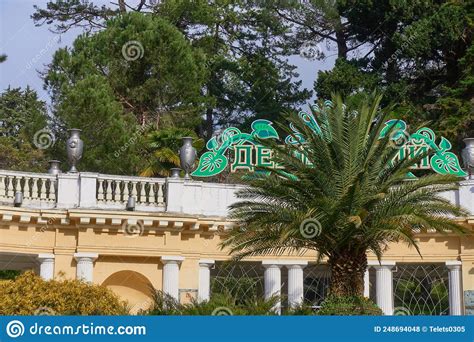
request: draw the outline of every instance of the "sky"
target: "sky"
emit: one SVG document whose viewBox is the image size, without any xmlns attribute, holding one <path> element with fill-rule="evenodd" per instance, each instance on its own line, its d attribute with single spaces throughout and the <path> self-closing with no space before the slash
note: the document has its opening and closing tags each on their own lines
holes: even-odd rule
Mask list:
<svg viewBox="0 0 474 342">
<path fill-rule="evenodd" d="M 7 61 L 0 64 L 0 86 L 1 92 L 8 87 L 24 87 L 28 85 L 37 91 L 40 98 L 50 104 L 48 93 L 43 88 L 43 82 L 40 76 L 40 72 L 46 70 L 46 66 L 51 62 L 54 52 L 61 47 L 71 46 L 76 36 L 82 32 L 78 29 L 60 35 L 50 32 L 47 25 L 39 27 L 35 26 L 31 16 L 34 12 L 33 4 L 45 9 L 47 0 L 0 0 L 0 54 L 7 54 Z M 297 71 L 302 81 L 302 87 L 312 89 L 318 71 L 332 69 L 336 57 L 330 56 L 325 61 L 309 60 L 296 55 L 289 58 L 290 62 L 298 67 Z M 105 0 L 96 0 L 95 3 L 102 4 L 109 3 Z"/>
</svg>

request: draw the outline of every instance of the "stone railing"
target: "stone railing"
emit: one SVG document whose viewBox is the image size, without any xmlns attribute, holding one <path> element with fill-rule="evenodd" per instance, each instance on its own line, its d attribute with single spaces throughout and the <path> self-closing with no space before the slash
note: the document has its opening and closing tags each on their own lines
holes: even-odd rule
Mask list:
<svg viewBox="0 0 474 342">
<path fill-rule="evenodd" d="M 66 209 L 72 208 L 108 210 L 126 210 L 129 197 L 133 198 L 134 205 L 133 210 L 145 212 L 159 212 L 180 213 L 192 215 L 214 216 L 223 217 L 227 216 L 229 206 L 237 201 L 236 192 L 243 185 L 211 183 L 201 181 L 187 180 L 180 178 L 152 178 L 109 175 L 85 172 L 75 173 L 63 173 L 56 175 L 37 173 L 30 173 L 0 170 L 0 205 L 13 206 L 16 193 L 20 192 L 23 196 L 22 207 L 43 209 L 50 208 Z M 459 190 L 444 193 L 443 196 L 454 204 L 462 206 L 470 212 L 470 216 L 474 216 L 474 180 L 461 180 Z"/>
<path fill-rule="evenodd" d="M 35 206 L 41 208 L 50 208 L 55 207 L 56 203 L 57 185 L 57 180 L 56 176 L 48 174 L 23 172 L 0 170 L 0 202 L 13 204 L 16 193 L 21 193 L 23 198 L 22 204 L 28 206 Z"/>
<path fill-rule="evenodd" d="M 123 209 L 127 202 L 130 196 L 134 198 L 138 210 L 142 209 L 146 210 L 152 208 L 165 210 L 165 186 L 166 180 L 162 178 L 126 177 L 122 176 L 106 175 L 100 174 L 97 179 L 97 206 L 100 208 L 113 209 Z"/>
</svg>

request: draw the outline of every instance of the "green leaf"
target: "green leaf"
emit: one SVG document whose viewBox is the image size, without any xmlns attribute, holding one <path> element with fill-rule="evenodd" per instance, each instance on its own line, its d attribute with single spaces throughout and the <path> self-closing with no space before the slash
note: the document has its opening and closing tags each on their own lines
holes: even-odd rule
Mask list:
<svg viewBox="0 0 474 342">
<path fill-rule="evenodd" d="M 224 170 L 228 164 L 228 160 L 227 160 L 226 156 L 215 153 L 214 152 L 208 151 L 203 154 L 199 160 L 199 164 L 196 170 L 192 174 L 192 176 L 201 177 L 208 177 L 213 176 L 218 174 Z"/>
<path fill-rule="evenodd" d="M 462 177 L 467 176 L 466 172 L 463 171 L 460 165 L 459 161 L 457 157 L 454 153 L 450 152 L 439 152 L 432 156 L 430 162 L 431 166 L 435 172 L 445 175 L 454 175 Z"/>
<path fill-rule="evenodd" d="M 253 129 L 253 134 L 259 138 L 263 139 L 274 138 L 278 139 L 279 137 L 278 133 L 272 125 L 272 122 L 267 120 L 261 119 L 257 120 L 255 120 L 251 125 L 252 131 Z"/>
</svg>

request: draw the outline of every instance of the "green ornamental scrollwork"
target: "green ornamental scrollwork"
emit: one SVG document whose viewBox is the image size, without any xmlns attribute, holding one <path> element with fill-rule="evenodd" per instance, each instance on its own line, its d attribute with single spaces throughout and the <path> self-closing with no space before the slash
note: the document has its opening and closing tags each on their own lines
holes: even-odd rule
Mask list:
<svg viewBox="0 0 474 342">
<path fill-rule="evenodd" d="M 403 120 L 394 120 L 386 121 L 379 136 L 380 139 L 388 137 L 400 151 L 397 157 L 401 159 L 431 150 L 435 152 L 429 157 L 424 158 L 419 166 L 413 167 L 419 169 L 431 169 L 439 174 L 463 177 L 467 175 L 461 168 L 458 158 L 451 150 L 452 145 L 444 136 L 436 144 L 436 134 L 429 128 L 425 127 L 418 129 L 414 134 L 408 134 L 407 125 Z M 254 145 L 258 147 L 257 139 L 280 139 L 271 121 L 260 119 L 254 121 L 251 125 L 252 133 L 245 133 L 234 127 L 227 128 L 221 134 L 210 139 L 206 145 L 207 150 L 201 157 L 197 168 L 191 175 L 198 177 L 209 177 L 219 174 L 228 167 L 229 163 L 226 152 L 238 145 Z M 331 136 L 328 129 L 328 111 L 333 105 L 331 101 L 326 101 L 320 106 L 316 104 L 311 107 L 311 114 L 301 110 L 297 116 L 314 132 L 330 140 Z M 294 125 L 290 123 L 290 129 L 294 132 L 285 138 L 285 144 L 302 144 L 306 141 L 304 135 L 296 129 Z M 411 171 L 406 177 L 417 178 Z"/>
<path fill-rule="evenodd" d="M 386 122 L 380 134 L 380 138 L 383 138 L 387 136 L 388 132 L 391 132 L 390 139 L 395 142 L 402 141 L 403 145 L 411 144 L 417 146 L 425 145 L 430 149 L 434 151 L 429 161 L 432 170 L 439 174 L 446 175 L 455 175 L 461 177 L 467 176 L 466 172 L 462 170 L 457 156 L 451 151 L 452 145 L 446 138 L 441 137 L 439 144 L 436 143 L 436 134 L 430 128 L 424 127 L 419 129 L 414 133 L 410 135 L 407 131 L 407 126 L 405 122 L 401 120 L 390 120 Z M 413 176 L 413 173 L 408 176 Z"/>
<path fill-rule="evenodd" d="M 264 139 L 271 139 L 269 138 L 279 139 L 279 135 L 273 126 L 273 122 L 264 119 L 260 119 L 255 121 L 251 124 L 252 132 L 250 133 L 242 133 L 238 128 L 232 127 L 226 129 L 219 135 L 210 139 L 206 145 L 207 150 L 201 157 L 197 168 L 192 174 L 193 176 L 202 177 L 208 177 L 216 175 L 223 171 L 228 165 L 229 161 L 225 154 L 227 150 L 236 145 L 241 145 L 245 143 L 256 144 L 255 138 Z"/>
</svg>

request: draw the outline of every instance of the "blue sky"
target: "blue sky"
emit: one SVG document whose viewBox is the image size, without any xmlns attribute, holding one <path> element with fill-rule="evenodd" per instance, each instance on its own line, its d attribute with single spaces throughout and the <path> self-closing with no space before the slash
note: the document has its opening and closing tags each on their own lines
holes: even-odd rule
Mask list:
<svg viewBox="0 0 474 342">
<path fill-rule="evenodd" d="M 43 88 L 43 83 L 38 72 L 45 70 L 47 64 L 51 62 L 53 54 L 58 48 L 71 45 L 77 35 L 81 33 L 80 29 L 73 30 L 61 35 L 55 34 L 49 31 L 47 26 L 36 27 L 30 17 L 34 11 L 33 4 L 44 8 L 48 0 L 0 0 L 0 54 L 7 54 L 8 60 L 0 65 L 0 87 L 2 91 L 10 85 L 14 87 L 24 87 L 28 85 L 37 91 L 42 100 L 49 102 L 49 96 Z M 299 56 L 292 56 L 289 61 L 297 66 L 304 87 L 311 89 L 318 70 L 328 70 L 334 65 L 335 56 L 330 56 L 324 61 L 313 61 L 304 59 Z M 108 3 L 104 0 L 99 0 L 94 3 Z"/>
</svg>

